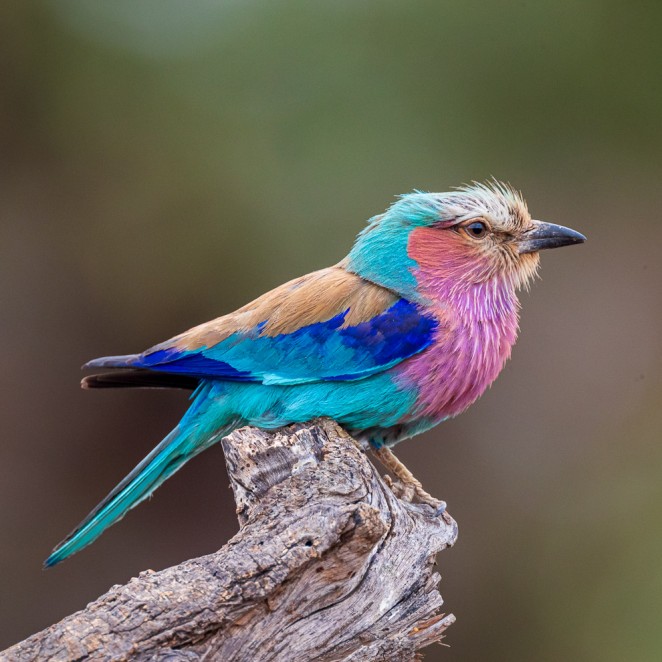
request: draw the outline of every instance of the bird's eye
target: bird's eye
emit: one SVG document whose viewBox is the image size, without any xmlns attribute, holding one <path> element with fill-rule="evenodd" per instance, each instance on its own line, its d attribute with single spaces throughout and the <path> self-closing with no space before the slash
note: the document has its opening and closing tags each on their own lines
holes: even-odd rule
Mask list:
<svg viewBox="0 0 662 662">
<path fill-rule="evenodd" d="M 465 232 L 473 239 L 481 239 L 485 237 L 487 233 L 488 229 L 485 223 L 481 221 L 475 221 L 464 227 Z"/>
</svg>

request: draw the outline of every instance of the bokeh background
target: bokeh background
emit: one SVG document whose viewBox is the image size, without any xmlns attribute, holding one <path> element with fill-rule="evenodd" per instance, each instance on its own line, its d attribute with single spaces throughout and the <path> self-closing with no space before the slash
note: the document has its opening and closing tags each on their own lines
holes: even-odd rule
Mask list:
<svg viewBox="0 0 662 662">
<path fill-rule="evenodd" d="M 237 528 L 220 447 L 199 456 L 96 544 L 60 567 L 44 573 L 40 565 L 50 550 L 175 423 L 187 405 L 185 392 L 80 392 L 78 367 L 91 357 L 136 351 L 234 308 L 284 280 L 333 263 L 345 254 L 365 220 L 411 189 L 440 190 L 493 175 L 521 187 L 535 216 L 574 227 L 589 236 L 587 245 L 542 255 L 542 280 L 524 295 L 520 342 L 498 382 L 467 414 L 399 447 L 401 457 L 460 522 L 460 541 L 439 558 L 445 607 L 459 618 L 441 647 L 428 649 L 426 660 L 461 661 L 662 660 L 662 304 L 660 194 L 662 167 L 662 3 L 606 0 L 522 2 L 351 0 L 317 1 L 25 0 L 0 7 L 0 328 L 2 403 L 0 430 L 0 648 L 56 621 L 144 569 L 164 567 L 217 549 Z"/>
</svg>

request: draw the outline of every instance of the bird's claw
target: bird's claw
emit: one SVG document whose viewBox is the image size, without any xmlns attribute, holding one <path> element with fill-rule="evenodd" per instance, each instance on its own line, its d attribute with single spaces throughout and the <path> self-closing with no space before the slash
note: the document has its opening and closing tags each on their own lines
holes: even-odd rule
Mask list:
<svg viewBox="0 0 662 662">
<path fill-rule="evenodd" d="M 418 495 L 418 501 L 429 506 L 433 509 L 435 516 L 440 517 L 446 510 L 447 506 L 446 502 L 434 498 L 429 495 L 426 496 L 429 498 L 422 498 Z"/>
<path fill-rule="evenodd" d="M 389 474 L 384 474 L 383 477 L 384 482 L 389 488 L 392 492 L 397 498 L 402 499 L 403 497 L 403 484 L 399 481 L 394 481 Z"/>
<path fill-rule="evenodd" d="M 434 512 L 435 516 L 440 516 L 446 511 L 447 505 L 444 501 L 435 498 L 421 488 L 415 488 L 415 492 L 417 500 L 420 503 L 430 506 Z"/>
<path fill-rule="evenodd" d="M 397 498 L 406 502 L 412 502 L 416 494 L 414 486 L 396 479 L 395 481 L 387 474 L 383 476 L 385 482 Z"/>
<path fill-rule="evenodd" d="M 412 504 L 415 498 L 417 502 L 431 507 L 437 517 L 441 515 L 445 512 L 447 507 L 446 503 L 433 497 L 420 487 L 410 483 L 404 483 L 399 480 L 394 481 L 389 475 L 384 475 L 384 480 L 396 497 L 401 500 Z"/>
</svg>

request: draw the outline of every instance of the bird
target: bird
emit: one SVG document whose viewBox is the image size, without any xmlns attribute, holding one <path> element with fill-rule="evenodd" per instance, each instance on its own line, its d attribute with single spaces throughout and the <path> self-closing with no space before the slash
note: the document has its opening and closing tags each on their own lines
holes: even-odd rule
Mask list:
<svg viewBox="0 0 662 662">
<path fill-rule="evenodd" d="M 538 272 L 540 251 L 585 242 L 585 236 L 570 228 L 533 219 L 520 191 L 495 179 L 439 193 L 415 191 L 398 197 L 383 213 L 370 218 L 346 257 L 334 265 L 291 280 L 231 313 L 200 325 L 140 353 L 94 359 L 82 367 L 98 371 L 83 378 L 82 388 L 179 388 L 192 390 L 190 406 L 177 425 L 52 552 L 43 565 L 52 567 L 89 545 L 191 459 L 242 425 L 273 429 L 322 417 L 332 418 L 358 442 L 370 447 L 399 480 L 406 496 L 443 511 L 443 503 L 432 498 L 392 452 L 392 446 L 463 412 L 492 384 L 508 360 L 517 337 L 519 321 L 518 291 L 527 288 Z"/>
</svg>

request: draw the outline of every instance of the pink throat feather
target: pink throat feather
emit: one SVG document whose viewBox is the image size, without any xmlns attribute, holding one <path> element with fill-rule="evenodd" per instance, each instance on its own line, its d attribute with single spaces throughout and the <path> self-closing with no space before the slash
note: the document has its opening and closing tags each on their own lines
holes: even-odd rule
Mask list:
<svg viewBox="0 0 662 662">
<path fill-rule="evenodd" d="M 519 305 L 514 286 L 510 279 L 496 276 L 480 282 L 462 282 L 420 262 L 416 274 L 419 292 L 431 302 L 430 308 L 440 323 L 433 345 L 405 362 L 399 371 L 399 379 L 418 390 L 415 418 L 428 418 L 435 422 L 457 415 L 473 403 L 494 381 L 508 360 L 517 337 L 519 317 Z"/>
</svg>

